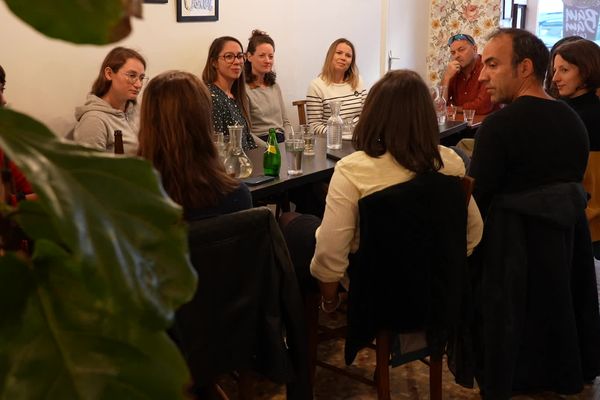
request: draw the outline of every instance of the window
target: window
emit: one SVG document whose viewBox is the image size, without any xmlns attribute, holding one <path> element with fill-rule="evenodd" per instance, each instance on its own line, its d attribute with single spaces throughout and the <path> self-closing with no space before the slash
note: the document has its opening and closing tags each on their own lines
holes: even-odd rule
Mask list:
<svg viewBox="0 0 600 400">
<path fill-rule="evenodd" d="M 536 5 L 537 11 L 536 26 L 535 33 L 545 43 L 548 48 L 552 47 L 558 40 L 565 36 L 579 35 L 587 39 L 593 40 L 600 45 L 600 31 L 598 28 L 598 24 L 600 16 L 600 7 L 588 1 L 570 1 L 575 5 L 564 5 L 562 0 L 538 0 Z"/>
</svg>

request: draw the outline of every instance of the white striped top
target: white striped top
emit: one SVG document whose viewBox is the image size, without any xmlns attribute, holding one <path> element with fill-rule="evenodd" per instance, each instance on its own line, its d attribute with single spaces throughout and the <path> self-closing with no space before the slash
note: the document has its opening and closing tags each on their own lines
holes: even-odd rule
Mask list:
<svg viewBox="0 0 600 400">
<path fill-rule="evenodd" d="M 329 104 L 330 101 L 342 101 L 340 115 L 343 120 L 350 119 L 357 121 L 362 109 L 367 93 L 363 85 L 362 79 L 359 76 L 359 82 L 356 90 L 352 89 L 351 85 L 347 83 L 339 83 L 327 84 L 319 77 L 311 81 L 308 90 L 306 108 L 308 123 L 314 130 L 315 134 L 325 134 L 327 121 L 331 114 L 331 110 Z"/>
</svg>

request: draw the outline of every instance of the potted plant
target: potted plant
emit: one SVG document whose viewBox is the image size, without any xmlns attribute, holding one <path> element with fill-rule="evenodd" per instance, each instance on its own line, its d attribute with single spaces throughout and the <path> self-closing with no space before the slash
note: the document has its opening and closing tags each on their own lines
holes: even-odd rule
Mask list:
<svg viewBox="0 0 600 400">
<path fill-rule="evenodd" d="M 187 239 L 180 208 L 169 199 L 149 163 L 140 159 L 114 156 L 62 142 L 42 124 L 18 112 L 0 109 L 0 148 L 27 176 L 39 198 L 36 202 L 22 202 L 17 209 L 2 206 L 2 218 L 14 220 L 34 242 L 31 254 L 7 251 L 0 259 L 0 399 L 184 399 L 184 388 L 190 379 L 184 360 L 165 332 L 173 321 L 175 308 L 192 298 L 196 285 L 196 277 L 187 257 Z M 132 10 L 139 6 L 139 1 L 111 0 L 98 1 L 90 0 L 35 1 L 5 0 L 14 13 L 43 33 L 73 42 L 103 44 L 123 37 Z"/>
</svg>

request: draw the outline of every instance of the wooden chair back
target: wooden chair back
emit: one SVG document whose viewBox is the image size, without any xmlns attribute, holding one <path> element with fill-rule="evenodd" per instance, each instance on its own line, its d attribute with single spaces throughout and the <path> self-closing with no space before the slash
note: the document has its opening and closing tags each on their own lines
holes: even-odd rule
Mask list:
<svg viewBox="0 0 600 400">
<path fill-rule="evenodd" d="M 303 125 L 307 123 L 305 106 L 306 104 L 306 100 L 297 100 L 292 102 L 293 105 L 297 107 L 298 116 L 299 124 Z"/>
</svg>

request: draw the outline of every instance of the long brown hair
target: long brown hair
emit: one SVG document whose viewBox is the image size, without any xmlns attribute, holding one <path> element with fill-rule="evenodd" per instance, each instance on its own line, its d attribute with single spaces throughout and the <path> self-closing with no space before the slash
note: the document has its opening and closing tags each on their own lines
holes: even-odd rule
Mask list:
<svg viewBox="0 0 600 400">
<path fill-rule="evenodd" d="M 141 108 L 138 155 L 148 159 L 161 174 L 163 185 L 173 200 L 182 205 L 184 209 L 201 208 L 215 206 L 222 197 L 236 188 L 239 183 L 234 179 L 226 174 L 223 164 L 219 158 L 211 136 L 212 131 L 211 96 L 205 85 L 193 74 L 181 71 L 168 71 L 152 79 L 145 90 Z"/>
<path fill-rule="evenodd" d="M 416 72 L 408 70 L 395 70 L 387 73 L 374 85 L 367 96 L 359 121 L 353 133 L 353 144 L 357 150 L 361 150 L 371 157 L 379 157 L 388 151 L 400 165 L 416 173 L 439 170 L 443 165 L 438 146 L 439 142 L 439 129 L 432 99 L 427 86 L 422 79 Z"/>
<path fill-rule="evenodd" d="M 275 52 L 275 45 L 273 39 L 265 32 L 255 29 L 253 31 L 248 43 L 247 50 L 248 53 L 253 55 L 256 51 L 257 47 L 262 44 L 270 44 Z M 256 81 L 257 77 L 252 73 L 252 64 L 247 58 L 244 64 L 246 79 L 246 83 L 251 84 Z M 269 72 L 264 75 L 264 83 L 268 86 L 272 86 L 276 81 L 276 74 L 273 70 Z"/>
<path fill-rule="evenodd" d="M 223 36 L 214 40 L 210 46 L 208 56 L 202 74 L 202 80 L 207 84 L 213 84 L 217 79 L 218 73 L 214 63 L 218 61 L 219 54 L 226 43 L 232 41 L 238 43 L 242 52 L 243 52 L 243 47 L 240 41 L 233 37 L 229 36 Z M 235 98 L 235 101 L 242 111 L 244 117 L 247 122 L 250 123 L 248 100 L 246 95 L 245 84 L 245 75 L 243 65 L 241 74 L 232 85 L 231 92 Z"/>
<path fill-rule="evenodd" d="M 111 89 L 112 81 L 105 78 L 105 70 L 108 66 L 115 74 L 127 61 L 129 59 L 133 58 L 139 60 L 146 69 L 146 60 L 135 50 L 123 47 L 116 47 L 109 52 L 102 63 L 98 76 L 92 86 L 91 93 L 99 97 L 103 96 Z"/>
<path fill-rule="evenodd" d="M 352 49 L 352 60 L 350 66 L 345 72 L 344 77 L 344 81 L 350 84 L 353 90 L 356 90 L 359 82 L 359 72 L 356 63 L 356 53 L 354 45 L 348 40 L 344 38 L 339 38 L 332 43 L 329 48 L 324 62 L 320 76 L 328 84 L 332 83 L 334 76 L 334 69 L 332 65 L 332 61 L 337 47 L 341 42 L 347 45 Z"/>
</svg>

